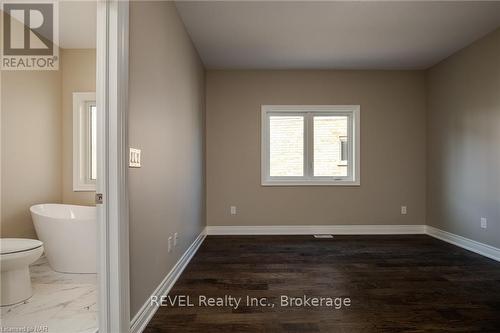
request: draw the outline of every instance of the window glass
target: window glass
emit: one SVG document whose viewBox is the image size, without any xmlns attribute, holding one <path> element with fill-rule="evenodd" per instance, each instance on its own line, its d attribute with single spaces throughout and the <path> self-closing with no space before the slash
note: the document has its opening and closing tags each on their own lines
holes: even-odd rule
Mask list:
<svg viewBox="0 0 500 333">
<path fill-rule="evenodd" d="M 97 114 L 95 105 L 91 105 L 89 109 L 90 115 L 90 180 L 97 180 Z"/>
<path fill-rule="evenodd" d="M 269 116 L 269 142 L 270 164 L 270 176 L 274 177 L 279 176 L 304 176 L 304 116 Z"/>
<path fill-rule="evenodd" d="M 346 144 L 345 138 L 347 137 L 348 121 L 348 117 L 344 116 L 314 116 L 314 127 L 313 131 L 314 135 L 314 176 L 319 176 L 340 177 L 347 176 L 347 166 L 346 162 L 343 158 L 342 139 Z M 344 150 L 344 157 L 346 152 Z"/>
</svg>

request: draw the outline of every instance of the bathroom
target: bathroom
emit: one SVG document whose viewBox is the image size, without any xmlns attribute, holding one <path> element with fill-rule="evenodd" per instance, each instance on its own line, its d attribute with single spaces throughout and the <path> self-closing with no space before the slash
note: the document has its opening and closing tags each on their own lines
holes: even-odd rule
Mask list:
<svg viewBox="0 0 500 333">
<path fill-rule="evenodd" d="M 96 181 L 99 173 L 97 148 L 98 112 L 96 101 L 96 35 L 97 5 L 95 1 L 54 2 L 54 21 L 58 28 L 58 41 L 54 36 L 53 47 L 58 48 L 57 69 L 43 70 L 1 70 L 1 217 L 2 285 L 0 317 L 2 327 L 18 327 L 27 331 L 52 332 L 96 332 L 98 312 L 97 263 L 98 249 L 95 198 Z M 12 11 L 10 21 L 12 34 L 23 30 L 22 19 Z"/>
</svg>

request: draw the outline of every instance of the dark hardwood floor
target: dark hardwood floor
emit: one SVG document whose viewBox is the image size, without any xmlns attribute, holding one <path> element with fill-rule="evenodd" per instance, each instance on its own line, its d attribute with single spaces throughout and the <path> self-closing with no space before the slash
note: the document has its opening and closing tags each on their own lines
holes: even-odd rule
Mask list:
<svg viewBox="0 0 500 333">
<path fill-rule="evenodd" d="M 161 306 L 144 332 L 150 333 L 157 332 L 500 332 L 500 263 L 424 235 L 402 236 L 337 236 L 333 239 L 315 239 L 310 236 L 208 236 L 172 290 L 170 295 L 188 295 L 194 307 L 172 306 Z M 280 295 L 292 297 L 342 297 L 350 299 L 351 305 L 337 309 L 328 306 L 316 307 L 281 307 Z M 276 306 L 265 307 L 241 305 L 237 308 L 198 306 L 199 297 L 224 297 L 226 294 L 235 297 L 245 297 L 266 298 Z"/>
</svg>

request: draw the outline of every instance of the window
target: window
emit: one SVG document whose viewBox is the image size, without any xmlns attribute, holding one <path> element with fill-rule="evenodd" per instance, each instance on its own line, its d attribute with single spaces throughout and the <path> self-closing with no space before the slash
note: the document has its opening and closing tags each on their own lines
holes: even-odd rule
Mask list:
<svg viewBox="0 0 500 333">
<path fill-rule="evenodd" d="M 359 153 L 360 133 L 359 129 L 360 107 L 355 105 L 341 106 L 277 106 L 267 105 L 262 107 L 262 185 L 359 185 Z"/>
<path fill-rule="evenodd" d="M 270 158 L 270 176 L 275 177 L 283 177 L 304 176 L 304 171 L 303 167 L 304 163 L 304 120 L 302 116 L 269 116 L 270 140 L 269 144 Z"/>
<path fill-rule="evenodd" d="M 97 175 L 97 111 L 95 93 L 81 93 L 75 92 L 73 95 L 73 191 L 95 191 L 95 186 Z"/>
</svg>

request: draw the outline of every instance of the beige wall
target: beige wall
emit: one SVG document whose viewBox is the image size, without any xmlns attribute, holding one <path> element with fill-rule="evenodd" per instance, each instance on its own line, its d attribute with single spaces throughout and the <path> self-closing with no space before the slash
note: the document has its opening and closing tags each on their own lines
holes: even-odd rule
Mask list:
<svg viewBox="0 0 500 333">
<path fill-rule="evenodd" d="M 2 119 L 1 126 L 1 165 L 1 202 L 2 209 L 1 216 L 1 237 L 19 237 L 36 238 L 29 211 L 31 205 L 41 203 L 61 202 L 61 168 L 62 164 L 61 153 L 61 71 L 4 71 L 1 75 L 1 115 Z"/>
<path fill-rule="evenodd" d="M 60 71 L 2 71 L 1 82 L 2 139 L 1 164 L 1 237 L 18 237 L 37 238 L 29 212 L 29 206 L 39 203 L 93 204 L 93 192 L 81 192 L 77 193 L 72 191 L 72 92 L 85 91 L 95 91 L 95 50 L 60 49 Z"/>
<path fill-rule="evenodd" d="M 74 192 L 73 187 L 73 92 L 96 92 L 96 54 L 95 49 L 63 49 L 61 53 L 62 83 L 62 121 L 63 127 L 62 156 L 63 160 L 62 175 L 62 197 L 63 203 L 69 204 L 86 205 L 93 205 L 95 192 Z"/>
<path fill-rule="evenodd" d="M 207 78 L 206 153 L 207 201 L 207 225 L 317 225 L 340 224 L 425 224 L 425 97 L 424 74 L 419 71 L 208 71 Z M 361 104 L 361 187 L 309 187 L 264 187 L 260 185 L 260 108 L 262 104 Z M 408 205 L 408 216 L 400 215 L 400 205 Z M 230 216 L 230 205 L 238 206 L 238 215 Z"/>
<path fill-rule="evenodd" d="M 173 2 L 131 2 L 130 17 L 129 138 L 131 147 L 142 149 L 142 168 L 129 169 L 130 227 L 130 255 L 131 313 L 133 317 L 204 227 L 204 196 L 203 157 L 204 69 L 194 48 L 178 16 Z M 171 253 L 167 253 L 167 240 L 175 231 L 179 233 L 179 244 Z"/>
<path fill-rule="evenodd" d="M 428 144 L 427 165 L 427 220 L 428 224 L 453 233 L 498 247 L 500 246 L 500 28 L 492 33 L 452 56 L 428 71 L 427 81 L 428 93 L 427 137 Z M 488 229 L 480 229 L 480 217 L 488 218 Z"/>
</svg>

